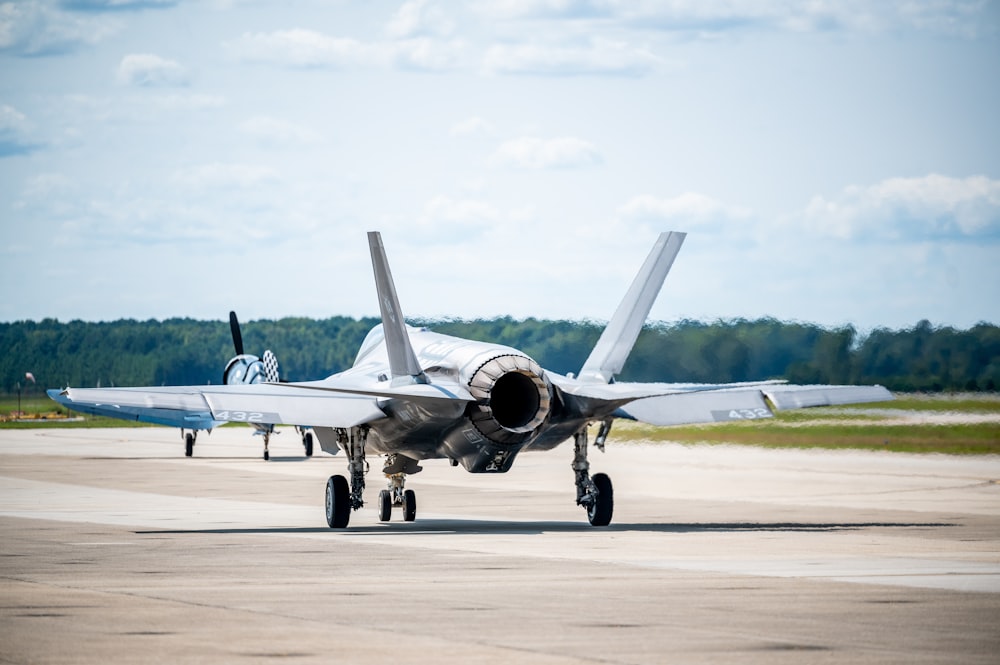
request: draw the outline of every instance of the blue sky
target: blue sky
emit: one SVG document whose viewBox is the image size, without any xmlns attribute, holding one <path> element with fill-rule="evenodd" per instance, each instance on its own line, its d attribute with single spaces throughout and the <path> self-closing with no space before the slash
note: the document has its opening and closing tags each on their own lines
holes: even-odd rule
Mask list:
<svg viewBox="0 0 1000 665">
<path fill-rule="evenodd" d="M 378 315 L 364 231 L 381 230 L 407 317 L 534 317 L 607 320 L 660 230 L 683 230 L 690 234 L 651 316 L 663 321 L 767 316 L 839 326 L 908 328 L 921 319 L 962 328 L 1000 318 L 1000 3 L 979 1 L 881 2 L 526 0 L 371 2 L 300 0 L 30 0 L 0 5 L 0 321 L 189 317 L 221 320 L 234 308 L 242 319 Z"/>
</svg>

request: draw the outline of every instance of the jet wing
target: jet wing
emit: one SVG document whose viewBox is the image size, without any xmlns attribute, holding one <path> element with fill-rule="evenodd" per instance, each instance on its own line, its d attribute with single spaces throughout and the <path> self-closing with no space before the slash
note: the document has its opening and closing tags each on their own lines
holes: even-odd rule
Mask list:
<svg viewBox="0 0 1000 665">
<path fill-rule="evenodd" d="M 385 415 L 371 396 L 351 394 L 332 394 L 296 387 L 292 384 L 253 384 L 220 386 L 178 386 L 127 388 L 66 389 L 62 391 L 50 391 L 50 397 L 75 410 L 113 417 L 194 429 L 207 429 L 222 422 L 235 422 L 337 427 L 351 427 L 380 419 Z"/>
</svg>

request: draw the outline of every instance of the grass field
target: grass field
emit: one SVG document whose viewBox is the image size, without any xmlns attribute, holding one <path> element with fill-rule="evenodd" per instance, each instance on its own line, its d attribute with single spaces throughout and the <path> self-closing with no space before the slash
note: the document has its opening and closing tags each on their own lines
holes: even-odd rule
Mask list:
<svg viewBox="0 0 1000 665">
<path fill-rule="evenodd" d="M 845 449 L 862 449 L 918 453 L 972 454 L 1000 454 L 1000 394 L 969 393 L 956 395 L 898 395 L 895 401 L 883 403 L 808 409 L 777 413 L 773 419 L 692 426 L 657 427 L 621 420 L 616 421 L 608 443 L 651 442 L 677 442 L 691 444 L 739 444 L 771 447 Z M 30 421 L 12 422 L 11 416 L 17 407 L 17 396 L 0 396 L 0 428 L 60 427 L 131 427 L 151 425 L 87 415 L 79 420 L 66 421 L 66 416 L 79 417 L 41 395 L 22 396 L 21 409 Z"/>
</svg>

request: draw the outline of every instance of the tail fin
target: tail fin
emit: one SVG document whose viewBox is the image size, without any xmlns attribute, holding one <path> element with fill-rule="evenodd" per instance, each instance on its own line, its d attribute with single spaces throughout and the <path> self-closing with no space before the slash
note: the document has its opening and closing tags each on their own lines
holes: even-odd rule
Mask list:
<svg viewBox="0 0 1000 665">
<path fill-rule="evenodd" d="M 394 384 L 413 383 L 429 383 L 418 362 L 409 339 L 382 241 L 380 232 L 368 232 L 368 237 L 379 303 L 391 374 Z"/>
<path fill-rule="evenodd" d="M 661 234 L 612 318 L 608 324 L 581 370 L 579 377 L 582 381 L 609 383 L 622 368 L 635 343 L 661 287 L 686 236 L 683 232 L 667 232 Z"/>
</svg>

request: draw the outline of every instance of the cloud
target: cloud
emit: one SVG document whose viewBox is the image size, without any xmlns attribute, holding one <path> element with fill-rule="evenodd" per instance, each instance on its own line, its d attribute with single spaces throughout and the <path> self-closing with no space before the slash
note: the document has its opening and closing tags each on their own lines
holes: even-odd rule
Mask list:
<svg viewBox="0 0 1000 665">
<path fill-rule="evenodd" d="M 178 0 L 61 0 L 60 5 L 64 8 L 69 10 L 98 12 L 121 11 L 135 11 L 147 9 L 160 9 L 172 7 L 178 5 Z"/>
<path fill-rule="evenodd" d="M 48 4 L 37 0 L 30 0 L 21 2 L 8 2 L 0 4 L 0 51 L 24 57 L 49 56 L 70 53 L 95 44 L 118 31 L 121 27 L 118 22 L 98 19 L 83 18 L 55 9 Z"/>
<path fill-rule="evenodd" d="M 801 217 L 807 226 L 819 234 L 844 239 L 904 240 L 911 239 L 1000 240 L 1000 181 L 983 176 L 956 178 L 933 174 L 917 178 L 892 178 L 870 186 L 850 186 L 835 198 L 813 197 Z"/>
<path fill-rule="evenodd" d="M 293 29 L 264 33 L 245 33 L 235 41 L 226 44 L 227 48 L 239 59 L 244 61 L 265 63 L 291 67 L 311 68 L 322 67 L 340 67 L 351 64 L 375 61 L 379 55 L 376 50 L 356 40 L 333 38 L 315 31 L 303 29 Z"/>
<path fill-rule="evenodd" d="M 643 0 L 624 2 L 613 0 L 496 0 L 479 8 L 489 17 L 504 20 L 592 20 L 637 30 L 653 30 L 711 36 L 727 32 L 754 30 L 773 30 L 795 32 L 849 32 L 876 33 L 912 31 L 968 37 L 998 33 L 996 12 L 989 2 L 978 0 L 937 0 L 932 2 L 847 0 L 835 2 L 797 2 L 793 0 L 759 0 L 755 2 L 736 2 L 732 0 L 674 0 L 670 2 Z"/>
<path fill-rule="evenodd" d="M 298 68 L 325 68 L 340 69 L 354 67 L 395 68 L 418 71 L 440 71 L 453 69 L 460 65 L 465 46 L 461 40 L 443 41 L 422 37 L 390 42 L 364 42 L 348 38 L 335 38 L 311 30 L 294 29 L 265 33 L 246 33 L 236 40 L 225 45 L 232 55 L 242 61 Z"/>
<path fill-rule="evenodd" d="M 491 158 L 492 163 L 523 169 L 556 169 L 579 168 L 601 164 L 602 158 L 594 145 L 584 140 L 573 137 L 565 137 L 550 139 L 544 139 L 532 137 L 523 137 L 507 141 L 500 146 Z"/>
<path fill-rule="evenodd" d="M 455 31 L 455 24 L 437 4 L 426 0 L 412 0 L 403 4 L 393 16 L 386 28 L 386 33 L 391 37 L 397 39 L 432 36 L 449 36 Z"/>
<path fill-rule="evenodd" d="M 601 18 L 615 15 L 619 4 L 613 0 L 495 0 L 480 6 L 480 10 L 487 15 L 498 18 L 564 19 Z"/>
<path fill-rule="evenodd" d="M 268 167 L 244 164 L 209 163 L 176 171 L 173 175 L 173 181 L 190 187 L 202 189 L 224 188 L 231 189 L 247 189 L 254 188 L 266 183 L 279 180 L 278 172 Z"/>
<path fill-rule="evenodd" d="M 452 127 L 450 132 L 452 136 L 487 136 L 491 135 L 495 132 L 495 128 L 490 122 L 478 116 L 474 116 L 466 119 L 456 124 Z"/>
<path fill-rule="evenodd" d="M 130 54 L 123 57 L 119 65 L 117 77 L 120 83 L 127 85 L 149 87 L 172 86 L 186 86 L 189 82 L 189 76 L 186 70 L 176 62 L 153 54 Z"/>
<path fill-rule="evenodd" d="M 503 44 L 490 47 L 484 56 L 483 65 L 487 72 L 502 74 L 548 76 L 608 76 L 639 77 L 647 74 L 665 62 L 646 49 L 623 42 L 600 39 L 583 46 L 564 46 L 529 44 Z"/>
<path fill-rule="evenodd" d="M 40 144 L 31 139 L 31 124 L 25 115 L 9 105 L 0 104 L 0 158 L 31 153 L 40 148 Z"/>
<path fill-rule="evenodd" d="M 256 116 L 248 119 L 239 125 L 239 130 L 267 144 L 280 145 L 296 144 L 305 145 L 318 142 L 322 138 L 318 133 L 308 128 L 283 120 L 266 116 Z"/>
<path fill-rule="evenodd" d="M 700 230 L 734 228 L 734 224 L 744 228 L 752 219 L 752 213 L 746 209 L 724 204 L 709 197 L 695 192 L 688 192 L 672 198 L 660 198 L 650 195 L 640 195 L 631 199 L 619 209 L 619 215 L 626 221 L 653 223 L 657 226 L 667 223 L 681 230 L 688 230 L 696 227 Z"/>
</svg>

